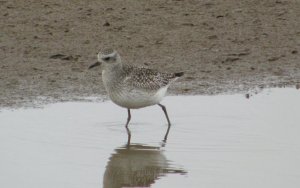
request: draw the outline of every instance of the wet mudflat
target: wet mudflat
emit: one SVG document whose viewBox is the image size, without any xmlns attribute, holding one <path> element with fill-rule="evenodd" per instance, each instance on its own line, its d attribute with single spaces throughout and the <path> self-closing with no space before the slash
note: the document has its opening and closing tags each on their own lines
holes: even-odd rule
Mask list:
<svg viewBox="0 0 300 188">
<path fill-rule="evenodd" d="M 124 127 L 127 115 L 126 110 L 118 107 L 109 101 L 97 103 L 60 103 L 48 105 L 43 108 L 10 110 L 2 109 L 0 113 L 0 187 L 26 187 L 30 188 L 41 187 L 45 188 L 104 187 L 110 188 L 129 187 L 221 187 L 300 187 L 300 140 L 299 133 L 300 91 L 292 88 L 283 89 L 269 89 L 248 98 L 240 94 L 232 95 L 204 96 L 168 96 L 163 102 L 166 106 L 173 124 L 165 141 L 165 135 L 168 129 L 166 120 L 161 109 L 157 106 L 132 111 L 132 118 L 130 126 L 131 138 L 129 144 L 127 131 Z"/>
</svg>

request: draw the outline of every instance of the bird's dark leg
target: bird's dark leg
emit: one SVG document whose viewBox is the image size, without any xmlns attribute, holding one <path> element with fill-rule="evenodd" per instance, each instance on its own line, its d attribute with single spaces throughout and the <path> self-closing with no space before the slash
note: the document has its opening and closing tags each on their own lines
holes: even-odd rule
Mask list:
<svg viewBox="0 0 300 188">
<path fill-rule="evenodd" d="M 128 136 L 127 145 L 128 149 L 130 146 L 131 136 L 131 132 L 128 127 L 126 127 L 127 134 Z"/>
<path fill-rule="evenodd" d="M 129 107 L 127 110 L 128 110 L 128 114 L 127 121 L 125 127 L 128 128 L 128 125 L 131 119 L 131 115 Z"/>
<path fill-rule="evenodd" d="M 168 122 L 168 126 L 171 126 L 171 123 L 168 116 L 167 111 L 165 106 L 161 104 L 158 104 L 162 109 L 163 110 Z"/>
<path fill-rule="evenodd" d="M 164 145 L 167 141 L 167 140 L 170 129 L 171 126 L 168 126 L 168 128 L 165 134 L 163 141 Z"/>
</svg>

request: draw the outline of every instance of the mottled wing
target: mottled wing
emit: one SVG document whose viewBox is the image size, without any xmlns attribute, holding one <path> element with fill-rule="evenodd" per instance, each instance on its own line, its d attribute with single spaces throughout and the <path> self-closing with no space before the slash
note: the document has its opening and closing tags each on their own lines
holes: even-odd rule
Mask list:
<svg viewBox="0 0 300 188">
<path fill-rule="evenodd" d="M 162 73 L 159 72 L 155 70 L 146 68 L 139 67 L 135 67 L 127 65 L 128 66 L 124 67 L 127 74 L 124 80 L 125 84 L 131 86 L 135 88 L 141 89 L 152 90 L 156 90 L 169 84 L 172 79 L 175 78 L 174 74 Z"/>
</svg>

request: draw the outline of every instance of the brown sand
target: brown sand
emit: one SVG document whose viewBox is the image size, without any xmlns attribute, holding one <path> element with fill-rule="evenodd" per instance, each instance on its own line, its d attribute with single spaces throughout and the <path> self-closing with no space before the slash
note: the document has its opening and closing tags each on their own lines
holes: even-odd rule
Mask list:
<svg viewBox="0 0 300 188">
<path fill-rule="evenodd" d="M 216 1 L 208 0 L 156 0 L 152 1 L 144 0 L 92 0 L 88 1 L 76 0 L 71 1 L 51 0 L 31 0 L 27 1 L 11 0 L 0 0 L 0 9 L 0 107 L 27 105 L 33 102 L 46 102 L 81 99 L 87 96 L 96 96 L 105 95 L 101 77 L 101 69 L 87 71 L 87 67 L 96 60 L 96 53 L 102 48 L 109 46 L 118 50 L 125 62 L 146 66 L 167 72 L 182 71 L 186 73 L 185 77 L 179 80 L 170 90 L 170 94 L 211 94 L 241 92 L 246 93 L 256 88 L 299 85 L 300 78 L 300 0 L 245 0 L 241 1 L 233 0 Z"/>
</svg>

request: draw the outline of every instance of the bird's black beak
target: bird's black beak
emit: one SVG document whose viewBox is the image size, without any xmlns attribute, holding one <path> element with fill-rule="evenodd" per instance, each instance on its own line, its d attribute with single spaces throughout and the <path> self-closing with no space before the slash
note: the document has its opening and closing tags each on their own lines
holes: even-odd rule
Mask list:
<svg viewBox="0 0 300 188">
<path fill-rule="evenodd" d="M 90 65 L 88 69 L 94 68 L 95 67 L 101 65 L 101 62 L 97 62 L 99 61 L 96 62 L 91 65 Z"/>
</svg>

